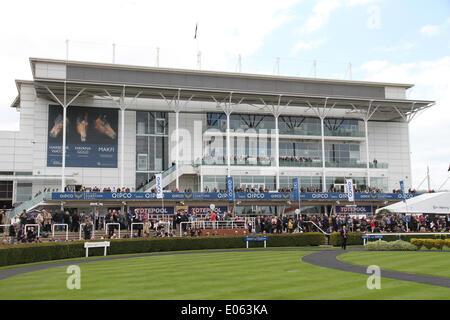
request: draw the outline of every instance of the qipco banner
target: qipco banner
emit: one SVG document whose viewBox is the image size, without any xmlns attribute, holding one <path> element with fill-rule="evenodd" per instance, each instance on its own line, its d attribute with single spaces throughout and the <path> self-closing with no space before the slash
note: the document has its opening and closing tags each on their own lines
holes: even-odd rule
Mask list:
<svg viewBox="0 0 450 320">
<path fill-rule="evenodd" d="M 66 127 L 66 155 L 65 166 L 70 167 L 117 168 L 118 121 L 118 109 L 71 106 L 67 108 Z M 63 107 L 55 105 L 50 105 L 48 117 L 48 139 L 47 162 L 47 167 L 62 167 L 63 118 Z"/>
</svg>

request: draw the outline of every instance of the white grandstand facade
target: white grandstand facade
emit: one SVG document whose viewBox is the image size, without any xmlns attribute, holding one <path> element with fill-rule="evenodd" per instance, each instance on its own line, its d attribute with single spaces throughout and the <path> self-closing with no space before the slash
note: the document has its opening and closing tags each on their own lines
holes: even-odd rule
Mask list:
<svg viewBox="0 0 450 320">
<path fill-rule="evenodd" d="M 399 188 L 399 181 L 404 180 L 406 189 L 411 188 L 411 168 L 409 122 L 420 112 L 432 106 L 434 101 L 406 100 L 406 93 L 413 85 L 407 84 L 319 79 L 159 68 L 31 58 L 33 80 L 16 80 L 18 95 L 11 106 L 20 112 L 20 130 L 16 132 L 1 131 L 0 136 L 0 179 L 8 190 L 2 200 L 14 205 L 29 200 L 39 192 L 50 191 L 78 190 L 82 186 L 89 188 L 128 188 L 132 191 L 149 192 L 154 185 L 152 178 L 156 173 L 163 173 L 163 185 L 166 189 L 190 192 L 212 192 L 226 189 L 226 177 L 234 177 L 234 187 L 275 192 L 292 187 L 292 178 L 297 177 L 304 192 L 345 192 L 345 179 L 352 178 L 356 189 L 362 192 L 375 189 L 388 193 Z"/>
</svg>

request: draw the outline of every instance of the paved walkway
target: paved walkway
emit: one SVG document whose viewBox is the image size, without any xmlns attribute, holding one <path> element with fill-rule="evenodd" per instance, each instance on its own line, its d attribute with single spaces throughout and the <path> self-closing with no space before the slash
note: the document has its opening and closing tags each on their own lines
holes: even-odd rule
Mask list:
<svg viewBox="0 0 450 320">
<path fill-rule="evenodd" d="M 315 265 L 342 271 L 364 274 L 369 276 L 366 266 L 361 266 L 348 263 L 338 260 L 337 256 L 346 252 L 353 251 L 364 251 L 364 248 L 353 248 L 355 249 L 327 251 L 316 252 L 302 257 L 302 261 Z M 450 278 L 427 275 L 416 274 L 412 274 L 401 272 L 385 270 L 381 269 L 381 277 L 424 284 L 445 287 L 450 288 Z"/>
</svg>

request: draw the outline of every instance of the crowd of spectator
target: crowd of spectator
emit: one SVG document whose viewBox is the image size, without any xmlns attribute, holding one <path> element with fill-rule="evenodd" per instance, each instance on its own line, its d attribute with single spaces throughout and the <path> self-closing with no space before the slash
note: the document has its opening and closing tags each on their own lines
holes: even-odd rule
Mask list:
<svg viewBox="0 0 450 320">
<path fill-rule="evenodd" d="M 313 161 L 313 159 L 309 157 L 290 156 L 281 156 L 280 155 L 279 160 L 283 162 L 300 163 L 312 163 Z M 320 159 L 316 159 L 316 161 L 320 161 Z"/>
<path fill-rule="evenodd" d="M 234 222 L 235 226 L 240 224 L 250 233 L 275 233 L 314 232 L 321 231 L 327 233 L 340 232 L 345 225 L 350 232 L 375 233 L 406 232 L 450 232 L 450 215 L 445 216 L 435 215 L 411 215 L 391 214 L 358 216 L 345 214 L 316 214 L 286 215 L 279 216 L 271 215 L 260 215 L 252 218 L 235 215 L 232 211 L 226 211 L 222 213 L 213 211 L 205 214 L 191 214 L 183 210 L 179 211 L 171 216 L 150 216 L 145 214 L 133 212 L 122 213 L 118 210 L 109 210 L 105 216 L 99 215 L 98 211 L 92 211 L 87 212 L 75 210 L 73 212 L 58 210 L 52 213 L 46 210 L 39 211 L 36 213 L 24 211 L 9 227 L 0 228 L 4 235 L 2 244 L 24 243 L 48 241 L 68 241 L 63 237 L 56 239 L 49 236 L 52 230 L 52 224 L 67 224 L 69 232 L 80 232 L 80 227 L 85 240 L 91 239 L 94 231 L 103 231 L 101 239 L 113 239 L 118 237 L 118 229 L 130 231 L 121 238 L 136 237 L 175 237 L 179 229 L 183 236 L 201 236 L 202 224 L 196 224 L 192 222 L 212 222 L 205 227 L 212 229 L 211 234 L 218 234 L 214 222 Z M 0 222 L 5 222 L 5 212 L 0 210 Z M 65 231 L 65 226 L 55 226 L 55 231 Z M 110 226 L 105 230 L 106 223 L 116 223 Z M 136 223 L 133 228 L 133 233 L 131 236 L 131 223 Z M 40 226 L 30 226 L 25 230 L 25 224 Z"/>
</svg>

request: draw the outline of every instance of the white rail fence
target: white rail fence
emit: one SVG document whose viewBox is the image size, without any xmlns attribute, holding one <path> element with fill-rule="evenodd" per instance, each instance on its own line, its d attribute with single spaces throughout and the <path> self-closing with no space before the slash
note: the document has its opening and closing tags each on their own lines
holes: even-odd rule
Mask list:
<svg viewBox="0 0 450 320">
<path fill-rule="evenodd" d="M 66 240 L 70 239 L 69 238 L 68 235 L 68 231 L 69 227 L 68 224 L 52 224 L 52 238 L 56 237 L 55 236 L 55 227 L 58 226 L 65 226 L 66 236 Z"/>
<path fill-rule="evenodd" d="M 255 225 L 255 218 L 246 218 L 245 220 L 233 221 L 229 220 L 217 221 L 209 221 L 201 220 L 203 221 L 198 221 L 180 222 L 180 238 L 183 232 L 189 229 L 198 229 L 202 230 L 209 229 L 247 229 L 250 223 L 253 232 Z"/>
</svg>

